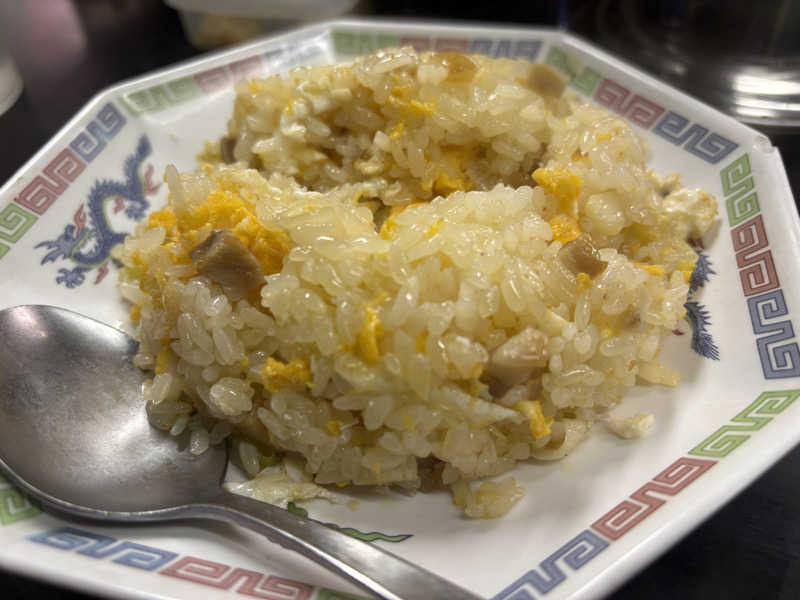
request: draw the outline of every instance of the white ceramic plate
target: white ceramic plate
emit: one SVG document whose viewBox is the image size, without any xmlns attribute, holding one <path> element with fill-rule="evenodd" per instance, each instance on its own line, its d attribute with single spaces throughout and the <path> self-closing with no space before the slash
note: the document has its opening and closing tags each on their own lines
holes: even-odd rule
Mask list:
<svg viewBox="0 0 800 600">
<path fill-rule="evenodd" d="M 681 369 L 685 380 L 679 388 L 639 387 L 623 402 L 620 413 L 651 412 L 658 418 L 655 430 L 643 441 L 621 441 L 598 427 L 575 453 L 557 464 L 525 464 L 514 472 L 527 491 L 525 499 L 504 519 L 483 521 L 464 520 L 446 493 L 363 501 L 356 510 L 319 501 L 308 506 L 311 517 L 374 534 L 375 542 L 491 599 L 599 597 L 641 568 L 753 480 L 800 440 L 796 423 L 800 410 L 800 351 L 794 329 L 800 306 L 799 246 L 800 226 L 779 154 L 763 136 L 569 35 L 548 30 L 441 26 L 359 21 L 337 21 L 304 29 L 144 76 L 100 93 L 0 191 L 0 308 L 26 303 L 47 303 L 67 307 L 117 325 L 127 316 L 115 290 L 116 269 L 108 260 L 110 246 L 150 209 L 164 203 L 166 190 L 160 179 L 167 162 L 190 170 L 203 141 L 223 134 L 233 101 L 232 82 L 242 76 L 283 71 L 294 65 L 331 62 L 389 45 L 411 44 L 419 48 L 451 49 L 546 61 L 571 76 L 572 90 L 628 119 L 653 147 L 652 168 L 662 173 L 681 172 L 685 186 L 706 188 L 719 199 L 720 223 L 704 241 L 703 262 L 708 268 L 690 299 L 694 326 L 685 323 L 665 348 L 665 362 Z M 278 600 L 330 600 L 358 593 L 352 586 L 299 557 L 242 530 L 215 524 L 115 527 L 67 523 L 40 512 L 8 485 L 0 482 L 0 566 L 92 592 L 132 598 L 226 598 L 242 595 Z"/>
</svg>

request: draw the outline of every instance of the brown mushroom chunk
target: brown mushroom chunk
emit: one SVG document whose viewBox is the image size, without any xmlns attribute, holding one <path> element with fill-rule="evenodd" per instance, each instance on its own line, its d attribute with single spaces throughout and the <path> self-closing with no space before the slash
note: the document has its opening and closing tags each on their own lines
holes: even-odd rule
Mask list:
<svg viewBox="0 0 800 600">
<path fill-rule="evenodd" d="M 225 164 L 231 164 L 237 161 L 234 156 L 234 148 L 237 140 L 231 136 L 221 137 L 219 144 L 220 144 L 220 157 Z"/>
<path fill-rule="evenodd" d="M 526 381 L 531 375 L 535 369 L 543 367 L 547 364 L 549 357 L 547 349 L 547 336 L 539 330 L 532 327 L 528 327 L 509 339 L 494 350 L 487 365 L 487 373 L 509 387 Z"/>
<path fill-rule="evenodd" d="M 235 295 L 243 296 L 247 291 L 264 283 L 264 272 L 259 262 L 246 246 L 235 234 L 228 230 L 213 230 L 208 237 L 191 251 L 190 255 L 196 266 L 199 273 L 208 277 L 213 281 L 223 286 L 226 292 L 231 292 Z"/>
<path fill-rule="evenodd" d="M 255 408 L 243 416 L 235 426 L 236 430 L 243 435 L 245 439 L 249 440 L 267 447 L 271 445 L 268 432 L 256 415 L 257 409 Z"/>
<path fill-rule="evenodd" d="M 568 82 L 568 78 L 551 67 L 545 64 L 539 63 L 534 63 L 531 67 L 528 78 L 528 87 L 535 92 L 545 97 L 560 97 L 564 90 Z"/>
<path fill-rule="evenodd" d="M 600 259 L 599 253 L 592 243 L 591 237 L 585 233 L 564 245 L 559 252 L 558 257 L 564 265 L 566 267 L 575 274 L 581 273 L 585 273 L 593 278 L 603 272 L 607 266 L 607 262 Z"/>
<path fill-rule="evenodd" d="M 448 74 L 446 81 L 452 83 L 466 83 L 472 80 L 477 72 L 478 68 L 474 61 L 467 56 L 463 54 L 455 52 L 440 52 L 433 55 L 432 62 L 441 65 L 448 69 Z"/>
</svg>

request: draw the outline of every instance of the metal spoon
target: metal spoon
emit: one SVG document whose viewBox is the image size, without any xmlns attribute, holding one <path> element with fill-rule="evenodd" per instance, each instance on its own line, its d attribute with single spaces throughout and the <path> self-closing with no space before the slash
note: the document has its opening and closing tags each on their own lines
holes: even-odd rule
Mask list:
<svg viewBox="0 0 800 600">
<path fill-rule="evenodd" d="M 28 495 L 61 512 L 101 521 L 144 522 L 191 518 L 209 518 L 231 522 L 259 532 L 272 541 L 301 554 L 382 597 L 393 600 L 478 599 L 475 595 L 386 551 L 279 508 L 222 490 L 221 484 L 227 465 L 227 451 L 223 444 L 197 456 L 178 449 L 175 438 L 149 425 L 141 397 L 142 375 L 132 362 L 138 344 L 123 332 L 77 313 L 49 306 L 20 306 L 0 311 L 0 469 Z"/>
</svg>

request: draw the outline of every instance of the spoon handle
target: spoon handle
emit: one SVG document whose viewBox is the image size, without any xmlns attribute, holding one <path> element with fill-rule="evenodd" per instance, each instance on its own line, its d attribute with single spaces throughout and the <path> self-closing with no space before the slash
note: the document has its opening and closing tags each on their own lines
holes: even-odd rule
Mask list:
<svg viewBox="0 0 800 600">
<path fill-rule="evenodd" d="M 376 546 L 361 541 L 328 527 L 275 506 L 225 491 L 211 502 L 193 505 L 186 516 L 215 519 L 234 523 L 258 532 L 277 544 L 306 556 L 317 563 L 342 575 L 362 587 L 387 600 L 480 600 L 480 597 L 453 584 L 428 571 Z"/>
</svg>

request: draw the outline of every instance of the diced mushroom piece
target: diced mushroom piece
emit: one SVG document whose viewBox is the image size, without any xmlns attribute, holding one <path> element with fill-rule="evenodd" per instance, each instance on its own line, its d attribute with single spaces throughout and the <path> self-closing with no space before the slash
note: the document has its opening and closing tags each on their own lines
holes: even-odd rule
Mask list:
<svg viewBox="0 0 800 600">
<path fill-rule="evenodd" d="M 442 474 L 445 464 L 443 461 L 432 456 L 417 459 L 420 484 L 419 491 L 426 492 L 430 492 L 442 488 Z"/>
<path fill-rule="evenodd" d="M 531 67 L 528 78 L 528 87 L 535 92 L 545 97 L 560 97 L 564 90 L 568 82 L 568 78 L 551 67 L 545 64 L 539 63 L 534 63 Z"/>
<path fill-rule="evenodd" d="M 234 156 L 234 149 L 236 142 L 235 138 L 231 136 L 227 136 L 220 139 L 220 155 L 223 162 L 227 164 L 234 163 L 236 160 Z"/>
<path fill-rule="evenodd" d="M 477 72 L 478 68 L 474 61 L 467 56 L 463 54 L 455 52 L 439 52 L 433 56 L 432 61 L 441 65 L 448 69 L 448 74 L 446 81 L 453 83 L 466 83 L 472 80 Z"/>
<path fill-rule="evenodd" d="M 242 416 L 235 426 L 236 430 L 238 431 L 247 439 L 268 447 L 272 444 L 267 430 L 256 415 L 256 405 L 253 410 Z"/>
<path fill-rule="evenodd" d="M 264 272 L 258 261 L 241 240 L 233 232 L 226 230 L 214 230 L 206 239 L 191 251 L 190 255 L 196 266 L 199 273 L 208 277 L 213 281 L 223 286 L 227 292 L 231 292 L 238 296 L 243 296 L 247 291 L 264 283 Z"/>
<path fill-rule="evenodd" d="M 559 258 L 564 265 L 575 274 L 581 273 L 585 273 L 593 278 L 603 272 L 607 266 L 607 262 L 600 259 L 599 253 L 592 243 L 591 237 L 585 233 L 575 239 L 565 244 L 558 254 Z"/>
<path fill-rule="evenodd" d="M 543 367 L 547 364 L 548 358 L 547 344 L 548 338 L 544 333 L 532 327 L 528 327 L 512 337 L 494 350 L 487 366 L 487 374 L 497 379 L 507 386 L 514 386 L 527 380 L 535 369 Z"/>
</svg>

